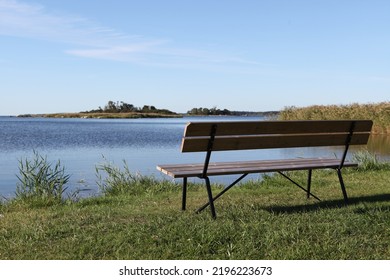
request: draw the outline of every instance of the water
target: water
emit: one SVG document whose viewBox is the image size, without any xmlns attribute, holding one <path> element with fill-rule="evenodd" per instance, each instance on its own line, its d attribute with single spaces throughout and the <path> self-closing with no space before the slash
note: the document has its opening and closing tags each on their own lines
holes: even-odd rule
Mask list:
<svg viewBox="0 0 390 280">
<path fill-rule="evenodd" d="M 185 123 L 191 121 L 232 120 L 262 120 L 258 117 L 189 117 L 174 119 L 124 119 L 114 120 L 92 119 L 61 119 L 0 117 L 0 196 L 10 197 L 14 195 L 17 182 L 18 164 L 19 159 L 32 158 L 34 149 L 40 154 L 47 157 L 50 162 L 60 161 L 65 168 L 67 174 L 71 174 L 70 191 L 85 189 L 89 195 L 98 191 L 96 183 L 96 166 L 105 162 L 109 162 L 122 167 L 125 160 L 132 171 L 161 178 L 168 178 L 156 171 L 156 164 L 195 162 L 202 162 L 205 154 L 199 153 L 180 154 L 180 145 Z M 321 149 L 283 149 L 236 152 L 214 153 L 211 160 L 239 160 L 266 158 L 271 159 L 288 157 L 333 155 L 334 152 L 340 154 L 340 149 L 319 148 Z M 369 143 L 368 149 L 386 158 L 390 157 L 390 146 L 388 137 L 378 137 Z M 228 181 L 229 177 L 216 177 L 214 180 L 224 183 Z M 252 178 L 258 176 L 252 174 Z"/>
</svg>

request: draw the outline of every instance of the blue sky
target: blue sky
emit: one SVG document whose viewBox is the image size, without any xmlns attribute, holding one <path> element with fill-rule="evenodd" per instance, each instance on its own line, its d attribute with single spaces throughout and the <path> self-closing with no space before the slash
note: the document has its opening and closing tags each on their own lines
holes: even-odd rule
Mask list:
<svg viewBox="0 0 390 280">
<path fill-rule="evenodd" d="M 150 105 L 183 113 L 194 107 L 217 107 L 222 109 L 259 111 L 278 110 L 288 106 L 304 106 L 318 104 L 372 103 L 390 100 L 390 1 L 295 0 L 141 0 L 82 0 L 0 0 L 0 115 L 14 115 L 27 113 L 74 112 L 93 109 L 106 104 L 108 100 L 128 102 L 137 106 Z"/>
</svg>

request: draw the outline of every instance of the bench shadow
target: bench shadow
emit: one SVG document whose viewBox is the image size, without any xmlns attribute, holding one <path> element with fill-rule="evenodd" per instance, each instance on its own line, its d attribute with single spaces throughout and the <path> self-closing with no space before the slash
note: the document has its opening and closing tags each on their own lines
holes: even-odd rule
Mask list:
<svg viewBox="0 0 390 280">
<path fill-rule="evenodd" d="M 383 202 L 390 202 L 390 194 L 380 194 L 378 195 L 367 196 L 353 197 L 349 198 L 348 204 L 345 203 L 343 199 L 335 200 L 323 201 L 313 204 L 307 205 L 285 206 L 281 206 L 259 207 L 262 209 L 270 212 L 277 213 L 291 213 L 307 212 L 316 211 L 320 209 L 327 208 L 340 208 L 361 203 L 364 202 L 368 203 Z"/>
</svg>

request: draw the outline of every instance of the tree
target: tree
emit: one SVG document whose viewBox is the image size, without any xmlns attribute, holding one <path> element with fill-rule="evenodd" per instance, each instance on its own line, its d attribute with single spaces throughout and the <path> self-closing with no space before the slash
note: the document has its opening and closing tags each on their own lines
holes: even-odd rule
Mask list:
<svg viewBox="0 0 390 280">
<path fill-rule="evenodd" d="M 120 109 L 119 107 L 120 112 L 131 112 L 136 111 L 136 109 L 133 104 L 129 104 L 122 101 L 121 100 Z"/>
<path fill-rule="evenodd" d="M 104 111 L 106 112 L 110 112 L 110 113 L 118 111 L 117 110 L 117 108 L 114 102 L 112 101 L 108 101 L 108 104 L 104 107 Z"/>
</svg>

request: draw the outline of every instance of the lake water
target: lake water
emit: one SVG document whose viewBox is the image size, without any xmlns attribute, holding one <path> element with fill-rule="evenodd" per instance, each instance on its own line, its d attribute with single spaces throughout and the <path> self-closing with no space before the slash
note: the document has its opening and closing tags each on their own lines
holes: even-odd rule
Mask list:
<svg viewBox="0 0 390 280">
<path fill-rule="evenodd" d="M 206 121 L 217 120 L 221 121 L 256 120 L 263 120 L 258 117 L 189 117 L 169 119 L 121 119 L 117 120 L 89 119 L 60 119 L 0 117 L 0 196 L 7 197 L 12 197 L 16 189 L 19 160 L 33 157 L 34 150 L 40 154 L 47 157 L 49 161 L 55 163 L 58 159 L 65 168 L 67 174 L 72 175 L 68 190 L 86 189 L 88 195 L 98 192 L 96 181 L 95 167 L 105 162 L 110 162 L 122 168 L 124 160 L 126 161 L 131 170 L 146 175 L 152 175 L 158 178 L 168 178 L 156 170 L 156 165 L 167 163 L 203 162 L 204 154 L 200 153 L 180 154 L 180 146 L 185 124 L 190 121 Z M 289 149 L 281 150 L 277 149 L 254 151 L 213 153 L 212 160 L 240 160 L 264 158 L 272 159 L 289 157 L 316 156 L 333 156 L 335 152 L 341 157 L 341 151 L 338 147 L 331 150 L 327 148 L 315 149 Z M 386 159 L 390 159 L 390 148 L 389 137 L 382 136 L 380 137 L 371 137 L 368 149 Z M 214 181 L 225 183 L 229 179 L 226 177 L 215 177 Z M 251 175 L 255 178 L 260 175 Z"/>
</svg>

